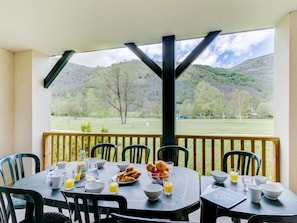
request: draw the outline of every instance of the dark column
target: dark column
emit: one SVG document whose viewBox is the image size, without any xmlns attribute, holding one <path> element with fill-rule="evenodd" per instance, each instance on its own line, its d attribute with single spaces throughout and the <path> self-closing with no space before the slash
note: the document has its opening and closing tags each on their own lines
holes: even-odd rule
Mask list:
<svg viewBox="0 0 297 223">
<path fill-rule="evenodd" d="M 163 107 L 162 108 L 163 132 L 162 145 L 175 145 L 175 114 L 176 116 L 175 107 L 175 36 L 167 36 L 163 38 L 163 72 L 162 79 L 163 79 L 162 83 L 163 91 L 162 89 L 163 94 L 162 103 Z"/>
</svg>

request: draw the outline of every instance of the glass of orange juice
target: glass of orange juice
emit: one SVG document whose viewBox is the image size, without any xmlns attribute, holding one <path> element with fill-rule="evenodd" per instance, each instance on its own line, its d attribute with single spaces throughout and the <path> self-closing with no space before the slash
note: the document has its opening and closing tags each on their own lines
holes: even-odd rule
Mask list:
<svg viewBox="0 0 297 223">
<path fill-rule="evenodd" d="M 73 172 L 73 177 L 75 182 L 76 182 L 80 181 L 81 175 L 81 169 L 77 168 L 78 169 L 74 169 Z"/>
<path fill-rule="evenodd" d="M 72 190 L 74 186 L 75 179 L 74 178 L 72 173 L 71 175 L 67 176 L 64 182 L 64 186 L 65 190 Z"/>
<path fill-rule="evenodd" d="M 167 195 L 171 195 L 173 191 L 173 187 L 174 185 L 171 177 L 167 178 L 164 178 L 163 181 L 163 185 L 164 193 Z"/>
<path fill-rule="evenodd" d="M 230 178 L 231 182 L 236 183 L 237 183 L 239 174 L 239 170 L 235 168 L 232 168 L 230 172 Z"/>
<path fill-rule="evenodd" d="M 111 179 L 109 182 L 109 189 L 110 193 L 115 194 L 118 192 L 119 184 L 117 180 L 118 179 Z"/>
</svg>

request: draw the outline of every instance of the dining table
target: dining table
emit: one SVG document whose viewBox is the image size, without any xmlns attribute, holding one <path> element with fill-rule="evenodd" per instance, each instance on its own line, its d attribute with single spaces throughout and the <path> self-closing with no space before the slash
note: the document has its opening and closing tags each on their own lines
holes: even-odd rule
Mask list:
<svg viewBox="0 0 297 223">
<path fill-rule="evenodd" d="M 223 216 L 228 216 L 232 218 L 243 219 L 249 219 L 253 215 L 292 215 L 297 214 L 297 197 L 288 187 L 278 182 L 274 182 L 281 186 L 283 190 L 282 194 L 276 200 L 272 200 L 262 196 L 260 203 L 253 203 L 250 198 L 249 191 L 245 191 L 241 175 L 236 183 L 232 183 L 229 176 L 221 185 L 216 183 L 212 176 L 201 176 L 201 208 L 200 223 L 215 223 L 218 217 Z M 244 195 L 246 199 L 241 202 L 230 208 L 225 208 L 209 200 L 204 198 L 203 194 L 209 191 L 208 189 L 213 187 L 216 188 L 223 187 L 234 192 Z M 271 181 L 266 183 L 272 183 Z"/>
<path fill-rule="evenodd" d="M 189 220 L 189 214 L 199 209 L 200 207 L 200 178 L 198 172 L 188 168 L 182 167 L 174 166 L 172 170 L 171 175 L 174 181 L 174 187 L 172 195 L 169 196 L 162 193 L 156 201 L 150 201 L 143 191 L 143 187 L 153 182 L 146 170 L 146 164 L 129 164 L 142 173 L 140 176 L 135 182 L 122 184 L 119 185 L 118 194 L 124 196 L 127 200 L 127 214 L 130 215 L 154 218 L 164 218 L 172 220 Z M 14 185 L 15 188 L 29 189 L 37 191 L 43 196 L 45 205 L 61 208 L 68 208 L 66 201 L 61 192 L 64 189 L 62 184 L 60 188 L 54 190 L 51 185 L 48 181 L 49 172 L 45 170 L 19 180 Z M 120 172 L 116 162 L 106 162 L 104 166 L 98 170 L 98 179 L 106 184 L 101 193 L 109 194 L 108 182 Z M 82 186 L 85 179 L 81 179 L 81 181 L 77 182 L 72 190 L 79 193 L 84 193 L 86 189 Z M 68 172 L 77 167 L 77 162 L 69 162 L 65 170 Z M 110 207 L 116 210 L 116 206 L 112 207 L 110 203 L 106 207 Z M 104 202 L 100 206 L 104 207 Z"/>
</svg>

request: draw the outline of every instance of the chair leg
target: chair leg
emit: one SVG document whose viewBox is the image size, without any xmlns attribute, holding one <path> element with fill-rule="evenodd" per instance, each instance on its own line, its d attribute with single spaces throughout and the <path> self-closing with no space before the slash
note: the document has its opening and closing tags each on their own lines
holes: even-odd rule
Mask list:
<svg viewBox="0 0 297 223">
<path fill-rule="evenodd" d="M 233 218 L 232 216 L 232 222 L 235 223 L 240 223 L 240 218 Z"/>
</svg>

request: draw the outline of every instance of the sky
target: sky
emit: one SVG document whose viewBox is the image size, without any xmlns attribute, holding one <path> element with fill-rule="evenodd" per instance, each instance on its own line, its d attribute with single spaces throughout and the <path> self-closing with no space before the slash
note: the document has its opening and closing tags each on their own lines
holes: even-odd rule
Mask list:
<svg viewBox="0 0 297 223">
<path fill-rule="evenodd" d="M 249 59 L 269 54 L 274 52 L 274 29 L 264 29 L 266 30 L 261 30 L 230 34 L 219 35 L 203 52 L 193 63 L 196 64 L 208 65 L 214 67 L 231 68 Z M 124 62 L 132 60 L 139 60 L 139 58 L 131 51 L 127 48 L 120 48 L 118 49 L 106 50 L 83 53 L 75 53 L 72 57 L 69 62 L 90 67 L 108 67 L 115 63 Z M 177 62 L 182 62 L 185 57 L 204 39 L 202 38 L 195 39 L 192 39 L 180 41 L 176 41 L 175 45 L 176 49 L 175 50 Z M 138 46 L 145 54 L 155 61 L 162 61 L 162 43 L 142 46 Z"/>
</svg>

